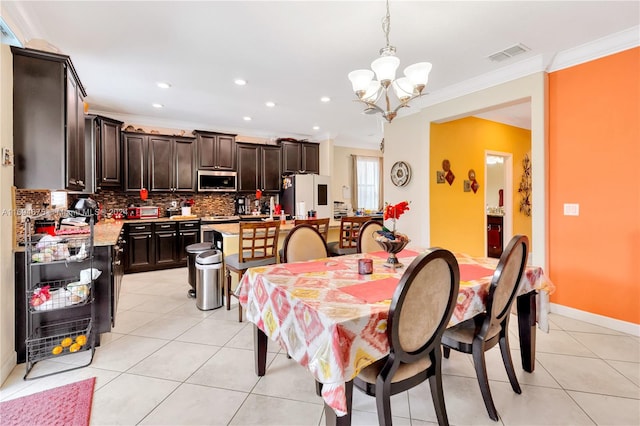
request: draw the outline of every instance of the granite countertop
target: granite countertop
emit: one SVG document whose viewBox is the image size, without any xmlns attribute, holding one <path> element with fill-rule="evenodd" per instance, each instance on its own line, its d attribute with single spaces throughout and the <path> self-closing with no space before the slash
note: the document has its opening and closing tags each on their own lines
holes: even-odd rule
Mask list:
<svg viewBox="0 0 640 426">
<path fill-rule="evenodd" d="M 119 222 L 126 223 L 133 223 L 152 222 L 156 222 L 179 221 L 199 221 L 201 217 L 195 216 L 177 216 L 167 217 L 155 218 L 133 219 L 124 219 Z"/>
<path fill-rule="evenodd" d="M 101 221 L 94 225 L 94 246 L 108 246 L 116 244 L 124 221 L 120 220 L 120 221 L 109 222 Z"/>
</svg>

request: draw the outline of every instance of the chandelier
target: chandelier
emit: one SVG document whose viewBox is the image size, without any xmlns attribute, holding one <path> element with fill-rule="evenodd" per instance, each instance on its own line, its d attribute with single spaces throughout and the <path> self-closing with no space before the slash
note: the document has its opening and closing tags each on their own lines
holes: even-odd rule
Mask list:
<svg viewBox="0 0 640 426">
<path fill-rule="evenodd" d="M 386 0 L 386 15 L 382 21 L 382 26 L 386 39 L 386 46 L 380 50 L 380 56 L 371 63 L 372 70 L 362 69 L 353 71 L 348 74 L 358 101 L 366 105 L 364 112 L 368 114 L 380 113 L 390 123 L 396 116 L 399 109 L 409 107 L 408 103 L 414 99 L 423 95 L 423 91 L 428 81 L 428 76 L 433 64 L 426 62 L 420 62 L 409 66 L 404 69 L 404 77 L 396 79 L 396 71 L 401 61 L 395 55 L 396 51 L 395 47 L 390 45 L 389 40 L 390 22 L 389 1 Z M 390 97 L 390 86 L 395 94 L 397 106 L 392 107 Z M 379 101 L 384 106 L 378 106 Z M 374 72 L 377 79 L 374 81 Z"/>
</svg>

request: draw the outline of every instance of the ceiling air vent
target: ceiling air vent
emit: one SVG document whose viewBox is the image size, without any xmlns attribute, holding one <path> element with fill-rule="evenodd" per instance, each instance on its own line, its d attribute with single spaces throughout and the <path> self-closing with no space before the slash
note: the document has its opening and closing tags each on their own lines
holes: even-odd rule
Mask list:
<svg viewBox="0 0 640 426">
<path fill-rule="evenodd" d="M 526 52 L 530 50 L 529 48 L 520 43 L 513 46 L 507 48 L 501 51 L 495 53 L 487 57 L 492 61 L 496 61 L 498 62 L 506 60 L 512 57 Z"/>
</svg>

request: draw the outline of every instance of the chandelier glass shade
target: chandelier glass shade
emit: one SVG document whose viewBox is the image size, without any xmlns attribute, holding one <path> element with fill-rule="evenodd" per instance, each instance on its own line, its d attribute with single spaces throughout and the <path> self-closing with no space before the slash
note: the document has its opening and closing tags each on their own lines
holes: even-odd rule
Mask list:
<svg viewBox="0 0 640 426">
<path fill-rule="evenodd" d="M 409 66 L 404 69 L 404 77 L 396 78 L 396 72 L 400 64 L 399 58 L 395 55 L 396 49 L 389 44 L 390 17 L 388 0 L 387 1 L 387 13 L 381 24 L 386 37 L 386 46 L 380 50 L 380 57 L 371 62 L 371 70 L 363 69 L 353 71 L 348 74 L 358 101 L 366 104 L 365 113 L 380 113 L 389 123 L 395 118 L 399 109 L 410 106 L 407 104 L 412 100 L 423 95 L 423 91 L 427 84 L 432 65 L 428 62 L 420 62 Z M 395 106 L 392 105 L 390 94 L 390 86 L 396 99 Z"/>
</svg>

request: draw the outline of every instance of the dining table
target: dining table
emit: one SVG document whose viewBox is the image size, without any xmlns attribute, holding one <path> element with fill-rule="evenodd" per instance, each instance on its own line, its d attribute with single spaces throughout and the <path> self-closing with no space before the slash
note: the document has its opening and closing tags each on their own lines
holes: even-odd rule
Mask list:
<svg viewBox="0 0 640 426">
<path fill-rule="evenodd" d="M 394 291 L 404 272 L 404 267 L 389 268 L 386 264 L 388 253 L 381 251 L 364 254 L 356 254 L 292 263 L 283 263 L 247 269 L 235 291 L 246 313 L 246 320 L 254 324 L 255 371 L 258 376 L 265 375 L 267 344 L 269 339 L 276 341 L 291 358 L 307 369 L 316 381 L 318 394 L 324 399 L 326 424 L 351 424 L 351 399 L 353 388 L 353 379 L 363 368 L 384 357 L 390 352 L 386 329 L 389 308 Z M 471 256 L 461 253 L 454 253 L 460 269 L 460 286 L 456 305 L 449 326 L 462 322 L 484 312 L 486 300 L 498 259 Z M 535 365 L 536 307 L 536 293 L 552 293 L 555 288 L 541 267 L 527 265 L 522 277 L 516 302 L 522 365 L 526 371 L 533 372 Z M 397 254 L 398 261 L 407 266 L 428 248 L 406 248 Z M 372 274 L 359 274 L 359 259 L 372 259 Z"/>
</svg>

